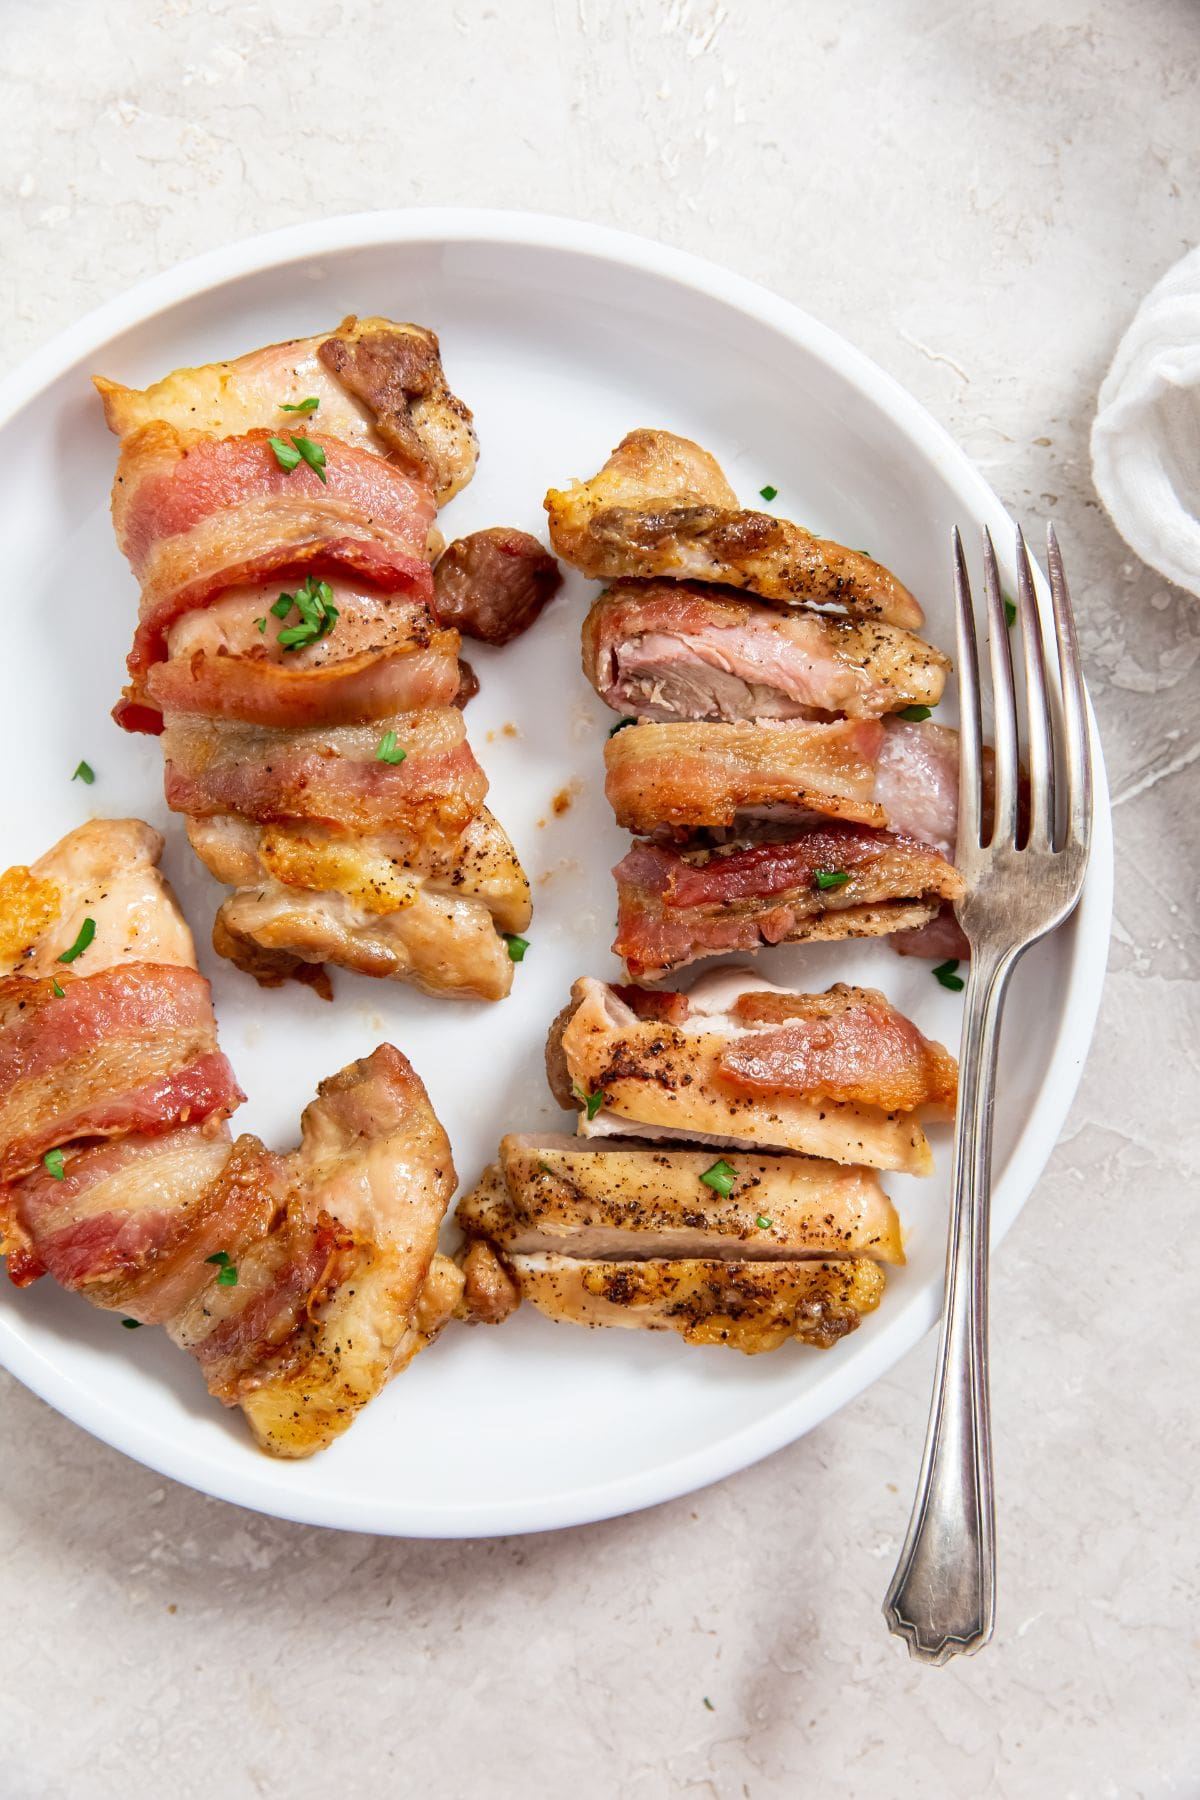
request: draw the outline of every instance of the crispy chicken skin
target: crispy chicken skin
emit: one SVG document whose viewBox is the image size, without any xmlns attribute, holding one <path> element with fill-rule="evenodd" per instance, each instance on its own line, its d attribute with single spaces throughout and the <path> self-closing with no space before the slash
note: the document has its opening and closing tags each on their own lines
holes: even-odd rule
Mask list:
<svg viewBox="0 0 1200 1800">
<path fill-rule="evenodd" d="M 873 1171 L 807 1157 L 730 1151 L 724 1160 L 734 1177 L 729 1194 L 721 1194 L 701 1179 L 713 1165 L 713 1151 L 605 1141 L 597 1144 L 558 1134 L 504 1136 L 496 1162 L 457 1206 L 456 1220 L 468 1237 L 488 1240 L 505 1255 L 558 1254 L 585 1260 L 621 1261 L 687 1257 L 762 1261 L 858 1255 L 893 1264 L 904 1261 L 897 1215 Z"/>
<path fill-rule="evenodd" d="M 602 699 L 616 711 L 639 719 L 660 721 L 853 718 L 874 718 L 915 705 L 935 706 L 942 695 L 949 660 L 911 633 L 875 620 L 858 620 L 815 611 L 764 605 L 731 590 L 692 582 L 617 580 L 594 603 L 583 626 L 583 672 Z"/>
<path fill-rule="evenodd" d="M 552 547 L 558 555 L 593 579 L 660 578 L 718 583 L 792 605 L 832 605 L 856 617 L 880 619 L 911 631 L 923 623 L 922 607 L 894 575 L 862 553 L 814 536 L 801 527 L 770 514 L 742 509 L 715 460 L 692 441 L 665 432 L 641 429 L 627 434 L 595 477 L 546 494 Z"/>
<path fill-rule="evenodd" d="M 547 1061 L 560 1064 L 570 1084 L 566 1103 L 577 1108 L 577 1133 L 588 1138 L 624 1134 L 664 1141 L 687 1140 L 738 1148 L 786 1149 L 846 1163 L 926 1175 L 932 1169 L 931 1151 L 917 1114 L 953 1108 L 957 1065 L 940 1045 L 931 1044 L 878 993 L 838 985 L 822 997 L 791 994 L 738 969 L 720 969 L 702 978 L 686 998 L 688 1013 L 678 1024 L 639 1016 L 640 989 L 617 990 L 591 977 L 575 983 L 571 1014 L 551 1029 L 560 1039 Z M 775 995 L 789 1016 L 766 1022 L 753 1011 L 757 998 Z M 602 1094 L 600 1107 L 583 1103 Z"/>
<path fill-rule="evenodd" d="M 886 1280 L 880 1266 L 868 1260 L 766 1262 L 690 1259 L 663 1261 L 585 1261 L 541 1253 L 513 1256 L 508 1263 L 523 1298 L 554 1321 L 597 1327 L 676 1331 L 689 1344 L 725 1346 L 751 1355 L 776 1349 L 790 1339 L 827 1349 L 855 1328 L 879 1303 Z"/>
<path fill-rule="evenodd" d="M 123 439 L 156 420 L 216 437 L 240 436 L 260 427 L 302 433 L 315 426 L 334 439 L 381 454 L 432 489 L 442 505 L 470 481 L 478 454 L 470 410 L 451 392 L 444 375 L 437 336 L 426 327 L 374 317 L 359 320 L 351 314 L 333 333 L 268 346 L 231 361 L 178 370 L 141 391 L 94 376 L 110 430 Z M 319 407 L 295 414 L 282 411 L 314 397 Z"/>
</svg>

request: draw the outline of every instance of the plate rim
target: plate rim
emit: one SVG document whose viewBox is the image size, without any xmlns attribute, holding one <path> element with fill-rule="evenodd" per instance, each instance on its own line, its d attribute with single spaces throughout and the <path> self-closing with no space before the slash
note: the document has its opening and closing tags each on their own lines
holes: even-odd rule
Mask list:
<svg viewBox="0 0 1200 1800">
<path fill-rule="evenodd" d="M 681 284 L 777 330 L 830 367 L 917 445 L 963 501 L 972 523 L 1012 534 L 1014 521 L 970 458 L 918 399 L 853 343 L 788 299 L 709 259 L 644 236 L 559 215 L 489 208 L 417 207 L 345 214 L 289 225 L 202 252 L 147 278 L 97 306 L 36 348 L 0 381 L 0 430 L 72 365 L 111 340 L 182 301 L 299 260 L 372 247 L 474 243 L 575 253 Z M 876 1335 L 867 1354 L 830 1368 L 828 1378 L 735 1433 L 649 1470 L 542 1498 L 431 1505 L 309 1493 L 301 1480 L 280 1495 L 277 1463 L 232 1472 L 212 1467 L 202 1452 L 162 1445 L 153 1430 L 96 1400 L 0 1317 L 0 1365 L 72 1423 L 155 1472 L 216 1498 L 291 1522 L 400 1537 L 444 1539 L 513 1535 L 597 1522 L 680 1497 L 747 1468 L 810 1432 L 894 1367 L 940 1316 L 940 1292 L 932 1288 L 917 1294 L 902 1317 Z M 1075 1096 L 1099 1014 L 1113 904 L 1113 836 L 1107 777 L 1095 716 L 1088 702 L 1095 761 L 1093 849 L 1083 894 L 1070 926 L 1072 984 L 1094 960 L 1098 979 L 1072 996 L 1058 1020 L 1052 1067 L 993 1195 L 992 1247 L 1001 1241 L 1045 1170 Z"/>
</svg>

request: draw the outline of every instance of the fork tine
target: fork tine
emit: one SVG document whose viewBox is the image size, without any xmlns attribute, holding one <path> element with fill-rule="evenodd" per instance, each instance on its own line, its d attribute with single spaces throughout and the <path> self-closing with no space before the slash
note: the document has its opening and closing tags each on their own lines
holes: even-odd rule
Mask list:
<svg viewBox="0 0 1200 1800">
<path fill-rule="evenodd" d="M 1026 700 L 1026 741 L 1030 786 L 1029 845 L 1041 848 L 1050 848 L 1054 840 L 1056 816 L 1055 767 L 1051 719 L 1048 702 L 1042 616 L 1023 533 L 1019 525 L 1016 532 L 1016 553 L 1019 617 L 1023 642 Z"/>
<path fill-rule="evenodd" d="M 1093 784 L 1091 741 L 1074 616 L 1057 538 L 1052 523 L 1047 530 L 1048 562 L 1062 690 L 1064 730 L 1063 758 L 1066 775 L 1067 802 L 1066 841 L 1086 850 L 1090 842 Z"/>
<path fill-rule="evenodd" d="M 957 655 L 960 708 L 960 783 L 956 859 L 962 863 L 969 852 L 979 848 L 981 836 L 981 791 L 982 731 L 978 649 L 973 602 L 960 532 L 956 526 L 953 533 L 957 622 Z"/>
<path fill-rule="evenodd" d="M 993 735 L 995 760 L 993 825 L 989 841 L 992 845 L 1016 841 L 1018 766 L 1019 759 L 1012 660 L 1008 626 L 994 546 L 989 532 L 984 528 L 984 560 L 993 702 Z"/>
</svg>

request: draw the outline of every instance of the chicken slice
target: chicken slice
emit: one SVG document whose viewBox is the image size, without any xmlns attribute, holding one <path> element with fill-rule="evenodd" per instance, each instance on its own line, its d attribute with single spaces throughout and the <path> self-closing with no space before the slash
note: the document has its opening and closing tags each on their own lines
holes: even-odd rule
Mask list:
<svg viewBox="0 0 1200 1800">
<path fill-rule="evenodd" d="M 751 1354 L 773 1350 L 791 1339 L 826 1349 L 853 1330 L 879 1303 L 886 1280 L 881 1266 L 870 1260 L 763 1262 L 693 1259 L 638 1261 L 583 1261 L 541 1253 L 509 1257 L 507 1264 L 523 1298 L 554 1321 L 574 1324 L 676 1332 L 691 1344 L 722 1345 Z"/>
<path fill-rule="evenodd" d="M 252 1138 L 239 1139 L 222 1180 L 253 1193 L 259 1201 L 243 1238 L 225 1245 L 225 1269 L 216 1268 L 169 1324 L 171 1338 L 196 1356 L 211 1391 L 229 1405 L 240 1405 L 260 1446 L 275 1456 L 307 1457 L 338 1436 L 435 1328 L 439 1309 L 448 1317 L 454 1299 L 445 1294 L 431 1316 L 425 1292 L 434 1262 L 439 1228 L 456 1180 L 449 1144 L 419 1079 L 401 1053 L 388 1044 L 323 1083 L 302 1117 L 300 1147 L 286 1156 L 273 1156 Z M 228 1267 L 237 1270 L 233 1284 L 220 1279 Z M 434 1276 L 435 1296 L 444 1276 L 440 1265 Z"/>
<path fill-rule="evenodd" d="M 815 1257 L 863 1256 L 893 1264 L 904 1260 L 898 1217 L 873 1171 L 808 1157 L 734 1152 L 714 1164 L 712 1151 L 659 1148 L 613 1141 L 597 1145 L 564 1135 L 508 1135 L 501 1140 L 498 1159 L 457 1206 L 456 1220 L 468 1237 L 488 1240 L 506 1256 L 550 1253 L 586 1260 L 622 1261 L 673 1258 L 780 1260 Z M 717 1171 L 718 1186 L 704 1180 Z"/>
<path fill-rule="evenodd" d="M 763 512 L 742 510 L 715 460 L 692 441 L 662 431 L 642 429 L 627 434 L 595 477 L 564 490 L 550 489 L 545 499 L 554 551 L 586 575 L 599 579 L 660 577 L 723 584 L 788 604 L 831 605 L 860 618 L 879 618 L 906 629 L 920 628 L 924 615 L 919 603 L 891 572 L 862 553 L 816 537 L 796 524 Z"/>
<path fill-rule="evenodd" d="M 478 453 L 471 412 L 446 383 L 437 336 L 426 327 L 374 317 L 359 320 L 351 314 L 333 333 L 269 345 L 232 361 L 180 369 L 141 391 L 95 376 L 110 431 L 122 439 L 156 420 L 216 437 L 241 436 L 257 428 L 300 434 L 317 427 L 324 435 L 389 457 L 405 472 L 427 483 L 442 505 L 470 481 Z M 319 405 L 296 413 L 283 410 L 315 398 Z"/>
</svg>

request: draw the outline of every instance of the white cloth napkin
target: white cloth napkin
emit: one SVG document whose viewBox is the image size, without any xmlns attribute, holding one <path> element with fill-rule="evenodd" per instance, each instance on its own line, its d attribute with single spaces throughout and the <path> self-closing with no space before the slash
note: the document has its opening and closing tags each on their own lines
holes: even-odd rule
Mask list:
<svg viewBox="0 0 1200 1800">
<path fill-rule="evenodd" d="M 1142 560 L 1176 584 L 1200 597 L 1200 251 L 1198 247 L 1176 264 L 1143 301 L 1125 335 L 1100 390 L 1091 443 L 1094 485 L 1121 535 Z"/>
</svg>

